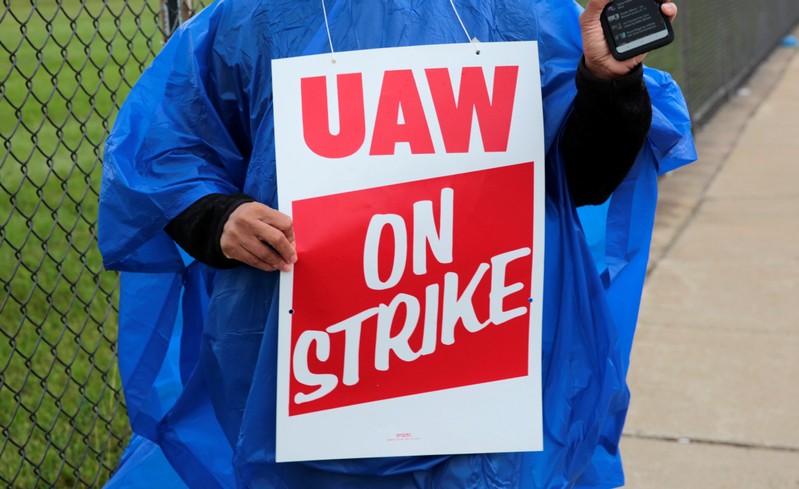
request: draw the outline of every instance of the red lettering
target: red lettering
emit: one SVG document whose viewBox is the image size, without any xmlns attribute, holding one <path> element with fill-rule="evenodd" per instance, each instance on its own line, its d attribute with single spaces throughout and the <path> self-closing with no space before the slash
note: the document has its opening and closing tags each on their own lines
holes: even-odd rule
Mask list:
<svg viewBox="0 0 799 489">
<path fill-rule="evenodd" d="M 326 76 L 311 77 L 301 79 L 301 95 L 303 134 L 307 147 L 317 155 L 328 158 L 342 158 L 350 156 L 360 149 L 365 139 L 365 123 L 362 73 L 339 74 L 336 79 L 338 93 L 339 129 L 338 134 L 331 134 L 326 81 Z"/>
<path fill-rule="evenodd" d="M 389 155 L 394 154 L 396 144 L 400 142 L 408 142 L 412 154 L 429 154 L 435 152 L 416 83 L 411 70 L 394 70 L 385 72 L 378 104 L 373 136 L 369 155 Z M 400 110 L 403 118 L 403 123 L 399 122 Z"/>
<path fill-rule="evenodd" d="M 473 115 L 476 112 L 485 152 L 503 152 L 507 150 L 519 66 L 499 66 L 495 68 L 493 87 L 493 101 L 489 98 L 486 81 L 481 67 L 464 67 L 462 71 L 458 99 L 456 103 L 448 68 L 434 68 L 425 70 L 447 153 L 465 153 L 469 151 L 470 138 Z"/>
</svg>

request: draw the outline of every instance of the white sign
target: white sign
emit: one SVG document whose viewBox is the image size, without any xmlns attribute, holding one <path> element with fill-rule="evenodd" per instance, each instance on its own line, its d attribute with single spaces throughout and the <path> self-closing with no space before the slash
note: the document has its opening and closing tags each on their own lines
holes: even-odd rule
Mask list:
<svg viewBox="0 0 799 489">
<path fill-rule="evenodd" d="M 294 272 L 281 274 L 277 410 L 277 461 L 542 450 L 541 378 L 541 331 L 544 237 L 544 146 L 540 80 L 536 42 L 420 46 L 338 53 L 272 61 L 279 209 L 293 217 L 298 257 Z"/>
</svg>

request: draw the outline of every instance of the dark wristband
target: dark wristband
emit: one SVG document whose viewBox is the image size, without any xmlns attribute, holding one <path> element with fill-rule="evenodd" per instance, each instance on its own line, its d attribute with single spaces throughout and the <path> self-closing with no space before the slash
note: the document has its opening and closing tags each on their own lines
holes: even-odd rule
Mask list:
<svg viewBox="0 0 799 489">
<path fill-rule="evenodd" d="M 597 97 L 601 101 L 612 101 L 614 97 L 638 97 L 646 88 L 643 77 L 644 72 L 642 64 L 637 64 L 628 74 L 612 79 L 604 79 L 592 74 L 586 65 L 583 57 L 579 62 L 576 74 L 575 81 L 578 91 L 585 94 L 590 97 Z"/>
<path fill-rule="evenodd" d="M 194 258 L 213 267 L 222 269 L 236 267 L 240 262 L 225 257 L 221 249 L 220 240 L 227 220 L 234 210 L 244 203 L 256 201 L 251 197 L 245 194 L 210 194 L 195 202 L 166 225 L 165 230 L 175 242 Z"/>
</svg>

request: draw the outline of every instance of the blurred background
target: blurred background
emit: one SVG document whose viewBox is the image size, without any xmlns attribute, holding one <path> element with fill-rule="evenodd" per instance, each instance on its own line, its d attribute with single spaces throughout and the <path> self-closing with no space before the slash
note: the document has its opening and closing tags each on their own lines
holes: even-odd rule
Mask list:
<svg viewBox="0 0 799 489">
<path fill-rule="evenodd" d="M 115 468 L 130 436 L 116 362 L 118 275 L 104 271 L 96 244 L 97 208 L 104 140 L 128 91 L 177 25 L 205 5 L 187 0 L 5 0 L 0 15 L 0 171 L 0 441 L 0 485 L 14 488 L 103 486 Z M 697 129 L 701 127 L 726 103 L 739 94 L 742 84 L 799 23 L 798 0 L 684 0 L 680 4 L 675 43 L 650 55 L 647 64 L 670 72 L 682 86 Z"/>
</svg>

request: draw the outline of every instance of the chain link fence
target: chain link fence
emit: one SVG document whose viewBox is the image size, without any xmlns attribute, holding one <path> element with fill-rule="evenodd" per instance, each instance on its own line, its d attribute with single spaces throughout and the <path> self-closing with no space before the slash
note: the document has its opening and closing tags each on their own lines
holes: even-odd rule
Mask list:
<svg viewBox="0 0 799 489">
<path fill-rule="evenodd" d="M 17 488 L 52 487 L 99 487 L 108 479 L 126 445 L 129 431 L 116 363 L 117 275 L 103 271 L 95 240 L 103 144 L 121 102 L 164 41 L 165 34 L 190 15 L 191 3 L 174 1 L 163 5 L 156 0 L 5 0 L 0 15 L 0 135 L 3 145 L 0 162 L 0 413 L 0 486 Z"/>
<path fill-rule="evenodd" d="M 0 457 L 0 484 L 10 488 L 57 487 L 99 487 L 108 479 L 126 445 L 129 431 L 116 363 L 117 274 L 103 271 L 96 245 L 97 207 L 103 144 L 118 109 L 133 84 L 161 46 L 165 35 L 193 13 L 194 5 L 186 0 L 5 0 L 0 17 L 0 137 L 3 143 L 0 162 Z M 651 63 L 672 72 L 683 86 L 695 119 L 704 119 L 741 82 L 799 19 L 797 0 L 704 0 L 682 3 L 675 44 L 652 55 Z"/>
<path fill-rule="evenodd" d="M 799 21 L 799 0 L 704 0 L 692 2 L 683 0 L 680 4 L 680 12 L 676 27 L 678 38 L 676 48 L 679 59 L 674 73 L 683 88 L 694 120 L 701 123 L 741 85 L 757 66 L 791 30 Z"/>
</svg>

